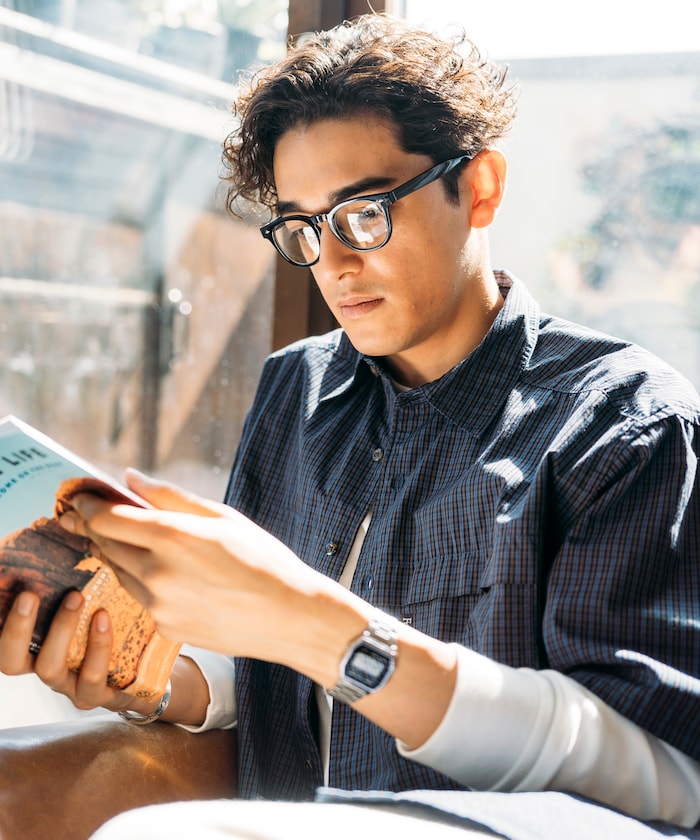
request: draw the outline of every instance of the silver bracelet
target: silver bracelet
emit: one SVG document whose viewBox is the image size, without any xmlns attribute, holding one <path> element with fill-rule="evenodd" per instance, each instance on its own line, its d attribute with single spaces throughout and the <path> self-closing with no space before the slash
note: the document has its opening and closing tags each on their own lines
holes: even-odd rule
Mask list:
<svg viewBox="0 0 700 840">
<path fill-rule="evenodd" d="M 138 725 L 144 725 L 149 724 L 159 719 L 167 709 L 171 698 L 171 681 L 169 679 L 166 685 L 165 693 L 162 697 L 158 706 L 153 712 L 147 715 L 140 715 L 131 711 L 119 711 L 118 714 L 122 719 L 130 723 Z"/>
</svg>

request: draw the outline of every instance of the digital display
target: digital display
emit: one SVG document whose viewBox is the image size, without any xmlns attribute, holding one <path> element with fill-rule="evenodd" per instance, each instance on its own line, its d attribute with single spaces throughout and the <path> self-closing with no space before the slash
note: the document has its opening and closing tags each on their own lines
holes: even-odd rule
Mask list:
<svg viewBox="0 0 700 840">
<path fill-rule="evenodd" d="M 386 655 L 379 652 L 370 647 L 361 645 L 355 651 L 346 667 L 346 676 L 372 688 L 379 686 L 389 667 L 389 662 Z"/>
</svg>

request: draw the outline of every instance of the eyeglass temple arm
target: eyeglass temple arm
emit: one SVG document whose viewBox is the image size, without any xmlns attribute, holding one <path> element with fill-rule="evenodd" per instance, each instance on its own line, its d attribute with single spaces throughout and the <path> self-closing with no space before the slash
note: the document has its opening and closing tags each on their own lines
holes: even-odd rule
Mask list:
<svg viewBox="0 0 700 840">
<path fill-rule="evenodd" d="M 447 174 L 459 165 L 466 160 L 470 160 L 475 156 L 470 153 L 463 153 L 462 155 L 436 165 L 397 188 L 387 193 L 390 204 L 417 190 L 431 182 Z"/>
</svg>

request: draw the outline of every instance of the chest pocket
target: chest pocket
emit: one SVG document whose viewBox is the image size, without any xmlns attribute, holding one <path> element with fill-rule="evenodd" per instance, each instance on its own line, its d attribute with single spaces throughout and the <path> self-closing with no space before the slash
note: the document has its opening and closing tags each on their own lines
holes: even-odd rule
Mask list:
<svg viewBox="0 0 700 840">
<path fill-rule="evenodd" d="M 412 561 L 404 582 L 401 618 L 421 631 L 444 641 L 460 643 L 508 664 L 533 666 L 539 662 L 539 609 L 537 567 L 532 544 L 522 536 L 527 530 L 526 523 L 513 507 L 504 503 L 503 496 L 493 492 L 475 493 L 460 485 L 441 495 L 414 513 L 412 541 L 409 551 Z"/>
</svg>

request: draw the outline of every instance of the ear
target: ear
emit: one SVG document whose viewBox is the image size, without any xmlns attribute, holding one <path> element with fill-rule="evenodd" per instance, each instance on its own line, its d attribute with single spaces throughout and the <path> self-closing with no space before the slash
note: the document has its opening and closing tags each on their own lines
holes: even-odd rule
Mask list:
<svg viewBox="0 0 700 840">
<path fill-rule="evenodd" d="M 492 223 L 504 195 L 507 165 L 505 157 L 500 151 L 493 149 L 484 149 L 474 158 L 465 169 L 463 174 L 466 191 L 465 196 L 471 195 L 471 202 L 470 225 L 475 228 L 484 228 Z"/>
</svg>

